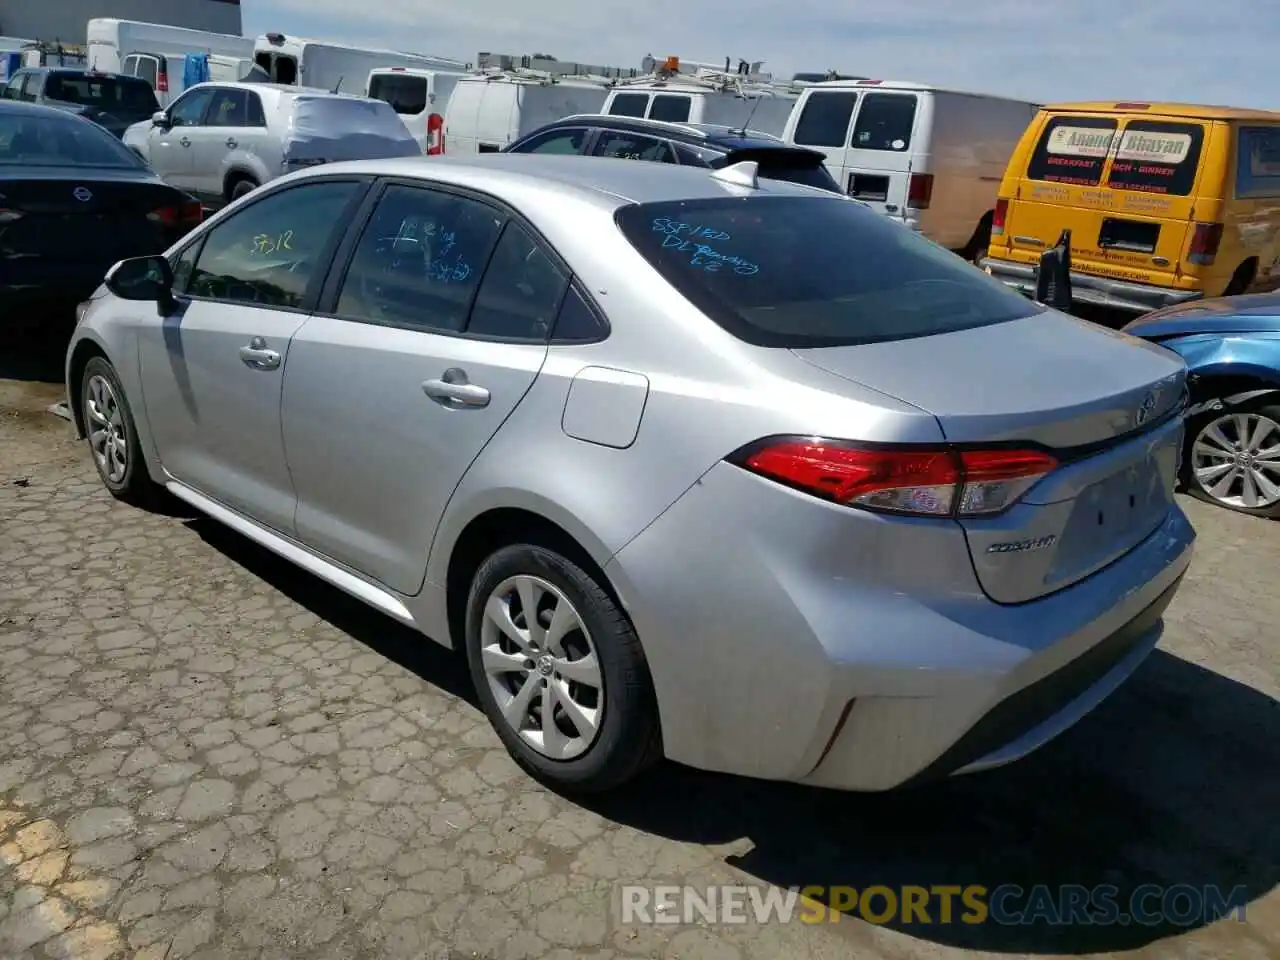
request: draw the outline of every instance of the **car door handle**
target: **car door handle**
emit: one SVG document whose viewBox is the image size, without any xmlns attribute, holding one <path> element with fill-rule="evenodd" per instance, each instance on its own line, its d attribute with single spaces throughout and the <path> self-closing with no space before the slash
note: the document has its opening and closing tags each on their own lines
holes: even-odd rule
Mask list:
<svg viewBox="0 0 1280 960">
<path fill-rule="evenodd" d="M 233 138 L 229 137 L 226 141 L 226 147 L 233 149 L 237 147 L 237 141 Z"/>
<path fill-rule="evenodd" d="M 428 397 L 446 406 L 472 407 L 483 408 L 489 404 L 491 396 L 488 389 L 469 383 L 463 371 L 454 368 L 447 371 L 443 378 L 423 381 L 422 388 Z"/>
<path fill-rule="evenodd" d="M 185 147 L 189 147 L 191 142 L 188 138 L 184 136 L 179 139 L 180 144 Z"/>
<path fill-rule="evenodd" d="M 276 351 L 268 348 L 264 339 L 260 337 L 253 337 L 249 344 L 240 348 L 239 353 L 241 360 L 249 367 L 260 370 L 273 370 L 279 367 L 281 362 L 281 355 Z"/>
</svg>

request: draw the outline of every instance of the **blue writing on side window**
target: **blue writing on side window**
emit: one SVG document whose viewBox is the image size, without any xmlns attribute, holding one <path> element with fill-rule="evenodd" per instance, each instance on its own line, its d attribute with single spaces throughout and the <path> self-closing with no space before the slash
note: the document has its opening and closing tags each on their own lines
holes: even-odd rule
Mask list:
<svg viewBox="0 0 1280 960">
<path fill-rule="evenodd" d="M 471 266 L 462 260 L 460 256 L 451 261 L 442 258 L 434 261 L 428 269 L 428 274 L 431 279 L 437 282 L 444 283 L 465 281 L 471 274 Z"/>
<path fill-rule="evenodd" d="M 671 234 L 663 238 L 662 247 L 690 256 L 689 265 L 694 267 L 715 273 L 731 271 L 742 276 L 750 276 L 759 273 L 759 266 L 743 258 L 722 252 L 705 243 L 699 243 L 679 235 Z"/>
</svg>

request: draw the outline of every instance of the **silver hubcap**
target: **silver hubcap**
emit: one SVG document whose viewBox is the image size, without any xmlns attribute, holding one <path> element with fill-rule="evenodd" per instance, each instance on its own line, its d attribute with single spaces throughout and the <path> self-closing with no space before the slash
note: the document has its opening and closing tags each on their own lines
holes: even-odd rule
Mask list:
<svg viewBox="0 0 1280 960">
<path fill-rule="evenodd" d="M 85 416 L 89 442 L 99 470 L 111 483 L 119 483 L 123 481 L 128 465 L 128 448 L 122 412 L 116 396 L 109 382 L 103 376 L 95 375 L 88 381 L 85 402 Z"/>
<path fill-rule="evenodd" d="M 1269 418 L 1252 413 L 1223 416 L 1207 424 L 1196 437 L 1192 450 L 1192 466 L 1197 484 L 1209 496 L 1222 504 L 1240 508 L 1266 508 L 1280 502 L 1280 425 Z"/>
<path fill-rule="evenodd" d="M 583 754 L 592 744 L 599 729 L 605 706 L 605 691 L 593 640 L 571 602 L 555 586 L 537 577 L 522 575 L 507 579 L 492 592 L 486 604 L 481 630 L 481 656 L 488 683 L 506 723 L 528 744 L 543 755 L 556 760 L 570 760 Z"/>
</svg>

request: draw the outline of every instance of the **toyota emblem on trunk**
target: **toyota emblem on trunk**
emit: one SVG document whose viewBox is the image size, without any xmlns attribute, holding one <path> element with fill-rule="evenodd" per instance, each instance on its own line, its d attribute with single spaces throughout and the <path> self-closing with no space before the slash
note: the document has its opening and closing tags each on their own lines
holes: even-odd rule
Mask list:
<svg viewBox="0 0 1280 960">
<path fill-rule="evenodd" d="M 83 186 L 77 186 L 73 192 L 73 197 L 80 202 L 87 202 L 91 200 L 93 195 L 90 190 Z"/>
<path fill-rule="evenodd" d="M 1149 391 L 1144 397 L 1135 414 L 1135 421 L 1136 425 L 1142 425 L 1149 419 L 1155 411 L 1157 402 L 1157 395 L 1155 391 Z"/>
</svg>

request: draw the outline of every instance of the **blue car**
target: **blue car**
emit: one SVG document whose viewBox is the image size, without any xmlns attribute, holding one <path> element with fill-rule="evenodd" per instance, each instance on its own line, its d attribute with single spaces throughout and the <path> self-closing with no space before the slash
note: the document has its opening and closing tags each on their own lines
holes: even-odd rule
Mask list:
<svg viewBox="0 0 1280 960">
<path fill-rule="evenodd" d="M 1242 513 L 1280 519 L 1280 292 L 1196 301 L 1159 310 L 1133 320 L 1124 331 L 1171 349 L 1183 357 L 1189 368 L 1190 401 L 1181 479 L 1190 495 Z"/>
</svg>

